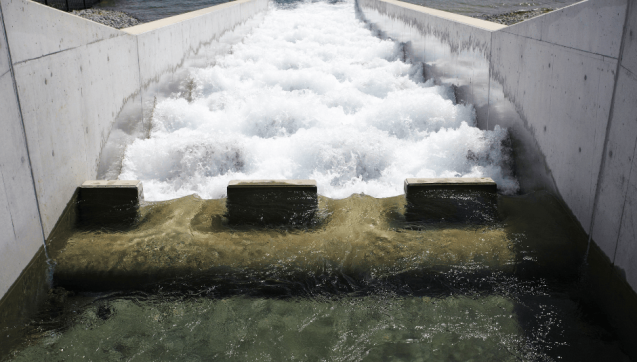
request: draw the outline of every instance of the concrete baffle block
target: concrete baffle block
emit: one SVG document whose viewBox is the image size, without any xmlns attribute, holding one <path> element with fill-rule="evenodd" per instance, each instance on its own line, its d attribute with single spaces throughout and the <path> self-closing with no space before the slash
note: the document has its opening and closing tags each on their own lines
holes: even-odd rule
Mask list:
<svg viewBox="0 0 637 362">
<path fill-rule="evenodd" d="M 497 215 L 497 184 L 490 178 L 406 178 L 404 187 L 407 203 L 405 213 L 406 221 L 442 222 L 459 222 L 480 223 L 494 220 Z"/>
<path fill-rule="evenodd" d="M 234 180 L 229 182 L 227 189 L 227 216 L 231 224 L 276 225 L 307 225 L 312 221 L 318 208 L 317 184 L 315 180 Z"/>
<path fill-rule="evenodd" d="M 113 227 L 115 228 L 132 226 L 137 219 L 140 201 L 143 200 L 143 187 L 141 181 L 137 180 L 93 180 L 84 182 L 80 188 L 78 196 L 78 218 L 81 226 L 88 227 Z"/>
</svg>

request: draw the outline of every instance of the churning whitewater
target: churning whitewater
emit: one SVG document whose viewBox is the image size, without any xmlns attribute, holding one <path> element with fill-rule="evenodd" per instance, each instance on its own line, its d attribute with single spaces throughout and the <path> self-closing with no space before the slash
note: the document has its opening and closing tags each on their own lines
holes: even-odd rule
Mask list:
<svg viewBox="0 0 637 362">
<path fill-rule="evenodd" d="M 146 200 L 166 200 L 195 193 L 204 198 L 224 198 L 228 181 L 234 179 L 317 179 L 319 193 L 332 198 L 343 198 L 355 193 L 364 193 L 376 197 L 400 195 L 406 177 L 493 177 L 501 192 L 510 193 L 518 190 L 518 184 L 510 171 L 506 129 L 497 127 L 492 132 L 477 129 L 475 110 L 471 105 L 456 104 L 452 88 L 423 81 L 422 66 L 403 62 L 404 53 L 401 44 L 375 37 L 355 15 L 354 5 L 350 2 L 331 4 L 320 2 L 299 4 L 292 8 L 272 8 L 261 24 L 228 54 L 218 57 L 215 65 L 205 69 L 190 69 L 192 93 L 189 97 L 175 97 L 159 102 L 153 113 L 151 133 L 149 139 L 138 139 L 126 148 L 119 179 L 138 179 L 143 181 Z"/>
</svg>

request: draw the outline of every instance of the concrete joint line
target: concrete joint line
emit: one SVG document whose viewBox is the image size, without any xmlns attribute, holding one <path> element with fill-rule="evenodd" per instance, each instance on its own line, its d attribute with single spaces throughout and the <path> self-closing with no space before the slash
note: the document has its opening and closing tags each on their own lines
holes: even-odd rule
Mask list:
<svg viewBox="0 0 637 362">
<path fill-rule="evenodd" d="M 142 127 L 144 127 L 144 103 L 143 92 L 144 90 L 142 77 L 141 70 L 140 60 L 139 45 L 139 36 L 135 36 L 137 54 L 138 60 L 138 69 L 139 89 L 140 101 L 141 119 Z M 150 128 L 150 124 L 149 125 L 149 130 Z M 149 122 L 150 123 L 150 119 Z"/>
<path fill-rule="evenodd" d="M 599 198 L 601 186 L 603 179 L 603 170 L 605 169 L 606 161 L 606 156 L 608 149 L 609 138 L 614 112 L 614 108 L 620 71 L 622 62 L 625 42 L 626 38 L 628 21 L 631 8 L 632 0 L 626 0 L 626 9 L 619 54 L 618 53 L 617 64 L 614 77 L 614 82 L 612 94 L 610 102 L 610 108 L 607 123 L 601 161 L 597 179 L 596 188 L 593 205 L 590 224 L 589 225 L 589 237 L 585 260 L 587 259 L 594 230 L 595 224 L 595 216 Z M 615 254 L 617 250 L 617 244 L 619 240 L 619 233 L 618 236 L 615 248 Z M 615 255 L 613 255 L 612 263 L 615 264 Z M 620 229 L 617 233 L 621 232 L 621 219 L 620 222 Z M 631 166 L 631 173 L 632 171 L 632 164 Z"/>
<path fill-rule="evenodd" d="M 555 43 L 544 40 L 537 39 L 530 37 L 513 33 L 506 31 L 506 29 L 502 29 L 504 30 L 498 30 L 498 32 L 501 32 L 531 40 L 540 42 L 576 51 L 597 56 L 604 58 L 613 59 L 619 59 L 614 57 L 606 55 L 588 51 Z M 624 32 L 625 30 L 626 24 L 624 24 Z M 623 35 L 622 38 L 623 40 Z"/>
<path fill-rule="evenodd" d="M 623 225 L 623 220 L 625 209 L 627 202 L 627 195 L 631 185 L 628 185 L 625 192 L 624 197 L 620 219 L 620 223 L 618 228 L 618 232 L 616 240 L 616 244 L 615 249 L 613 255 L 613 264 L 615 264 L 616 255 Z M 630 182 L 632 174 L 634 162 L 631 165 L 630 170 L 628 176 L 628 182 Z M 636 138 L 633 153 L 633 160 L 637 149 L 637 140 Z"/>
<path fill-rule="evenodd" d="M 7 50 L 9 67 L 9 71 L 11 74 L 14 91 L 18 108 L 19 115 L 24 138 L 30 174 L 32 182 L 32 186 L 41 229 L 43 246 L 47 260 L 50 260 L 47 249 L 41 210 L 39 203 L 38 195 L 37 191 L 28 142 L 20 100 L 15 76 L 14 67 L 12 61 L 10 45 L 8 39 L 1 2 L 0 3 L 0 22 L 3 28 L 5 41 L 7 45 Z"/>
<path fill-rule="evenodd" d="M 490 129 L 489 128 L 490 114 L 491 105 L 490 102 L 491 82 L 492 68 L 491 64 L 493 53 L 492 55 L 493 37 L 493 31 L 490 36 L 489 55 L 489 68 L 488 75 L 489 79 L 488 80 L 487 101 L 487 125 L 486 130 Z"/>
<path fill-rule="evenodd" d="M 74 47 L 61 50 L 43 55 L 33 58 L 27 59 L 14 63 L 14 65 L 17 65 L 36 60 L 57 54 L 87 46 L 98 43 L 102 41 L 109 40 L 120 36 L 115 36 L 117 37 L 111 37 L 106 39 L 102 39 L 91 42 L 81 45 Z M 5 37 L 6 39 L 6 35 L 5 33 Z"/>
<path fill-rule="evenodd" d="M 3 191 L 5 195 L 5 198 L 8 200 L 7 194 L 8 195 L 6 188 L 6 183 L 4 177 L 4 175 L 1 168 L 0 171 L 0 178 L 2 179 L 3 187 Z M 11 220 L 13 234 L 15 239 L 17 240 L 17 234 L 16 236 L 15 226 L 13 218 L 13 214 L 10 209 L 9 211 L 9 215 Z"/>
<path fill-rule="evenodd" d="M 79 48 L 80 47 L 72 47 L 74 48 L 70 48 L 62 50 L 56 52 L 50 53 L 37 57 L 24 60 L 17 62 L 13 65 L 17 65 L 29 62 L 30 61 L 36 60 L 47 57 L 53 55 L 61 53 Z"/>
<path fill-rule="evenodd" d="M 637 78 L 637 74 L 636 74 L 629 69 L 625 67 L 622 64 L 621 68 L 623 68 L 631 77 L 636 78 Z"/>
</svg>

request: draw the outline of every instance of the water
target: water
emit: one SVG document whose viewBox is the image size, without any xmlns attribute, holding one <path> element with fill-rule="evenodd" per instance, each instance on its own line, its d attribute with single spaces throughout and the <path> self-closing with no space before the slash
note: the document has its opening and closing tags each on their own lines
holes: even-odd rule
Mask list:
<svg viewBox="0 0 637 362">
<path fill-rule="evenodd" d="M 566 0 L 535 0 L 531 1 L 509 0 L 406 0 L 406 2 L 469 16 L 491 15 L 514 11 L 521 11 L 532 10 L 540 8 L 551 8 L 555 9 L 564 7 L 580 1 Z"/>
<path fill-rule="evenodd" d="M 405 177 L 493 177 L 502 193 L 515 193 L 520 186 L 512 173 L 507 130 L 498 126 L 491 132 L 476 128 L 476 114 L 472 105 L 456 104 L 452 88 L 423 81 L 422 65 L 405 63 L 403 48 L 391 40 L 380 40 L 357 19 L 352 2 L 332 4 L 320 2 L 270 10 L 262 24 L 232 49 L 231 53 L 217 58 L 214 66 L 203 69 L 191 68 L 182 88 L 189 90 L 158 102 L 153 112 L 152 127 L 149 138 L 136 140 L 126 149 L 120 174 L 105 176 L 142 180 L 146 200 L 166 200 L 195 193 L 204 198 L 223 198 L 228 181 L 234 179 L 316 179 L 320 195 L 339 198 L 362 192 L 377 197 L 401 195 Z"/>
<path fill-rule="evenodd" d="M 354 17 L 352 4 L 305 3 L 270 11 L 263 24 L 209 69 L 190 69 L 182 92 L 157 102 L 149 138 L 139 139 L 126 147 L 120 178 L 142 178 L 148 201 L 141 206 L 139 224 L 126 231 L 74 229 L 55 237 L 57 245 L 51 248 L 55 285 L 45 306 L 27 325 L 1 330 L 0 351 L 10 351 L 0 358 L 15 361 L 204 361 L 211 360 L 236 361 L 629 361 L 624 352 L 635 331 L 623 340 L 595 301 L 598 293 L 587 284 L 582 259 L 587 240 L 559 202 L 545 192 L 513 196 L 519 186 L 511 172 L 506 129 L 485 132 L 476 128 L 473 107 L 455 104 L 452 89 L 423 83 L 419 67 L 403 62 L 400 45 L 374 38 Z M 313 177 L 319 181 L 319 210 L 316 223 L 307 228 L 229 226 L 223 196 L 229 178 Z M 491 176 L 499 183 L 498 217 L 482 224 L 406 222 L 401 185 L 406 176 Z M 611 290 L 606 299 L 617 299 Z"/>
<path fill-rule="evenodd" d="M 404 219 L 404 196 L 380 199 L 359 195 L 340 200 L 321 198 L 322 223 L 309 229 L 230 227 L 224 217 L 224 200 L 204 200 L 193 196 L 143 205 L 139 226 L 123 233 L 104 230 L 71 230 L 62 249 L 53 251 L 56 285 L 46 305 L 26 328 L 2 332 L 22 336 L 8 356 L 10 361 L 83 361 L 122 360 L 145 361 L 288 361 L 627 361 L 613 328 L 592 301 L 593 292 L 579 279 L 580 267 L 586 240 L 553 197 L 543 192 L 522 196 L 499 196 L 499 220 L 481 225 L 449 224 L 409 224 Z"/>
<path fill-rule="evenodd" d="M 407 2 L 469 16 L 489 15 L 518 10 L 528 10 L 545 7 L 554 8 L 560 8 L 578 2 L 571 0 L 537 0 L 531 1 L 509 0 L 411 0 Z M 123 11 L 145 22 L 152 21 L 208 7 L 227 2 L 226 0 L 103 0 L 93 8 Z M 280 0 L 276 3 L 293 3 L 297 1 Z"/>
<path fill-rule="evenodd" d="M 92 8 L 120 11 L 124 12 L 144 22 L 149 22 L 177 15 L 184 13 L 201 9 L 228 2 L 227 0 L 181 0 L 177 1 L 173 0 L 102 0 Z"/>
</svg>

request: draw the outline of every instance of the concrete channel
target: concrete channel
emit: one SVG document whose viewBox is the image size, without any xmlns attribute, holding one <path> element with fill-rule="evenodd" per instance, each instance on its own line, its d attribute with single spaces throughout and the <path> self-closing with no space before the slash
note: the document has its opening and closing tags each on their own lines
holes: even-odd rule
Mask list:
<svg viewBox="0 0 637 362">
<path fill-rule="evenodd" d="M 518 175 L 523 192 L 545 189 L 559 196 L 594 244 L 599 247 L 614 270 L 606 278 L 620 278 L 637 291 L 637 245 L 634 225 L 637 225 L 637 177 L 633 172 L 637 147 L 637 3 L 629 0 L 588 0 L 509 27 L 392 0 L 356 0 L 358 14 L 380 35 L 402 42 L 411 61 L 424 63 L 425 77 L 439 84 L 453 85 L 459 102 L 474 104 L 480 128 L 508 127 L 513 139 Z M 113 125 L 128 116 L 148 120 L 154 92 L 181 67 L 194 64 L 206 65 L 207 59 L 237 43 L 268 7 L 268 0 L 241 0 L 118 31 L 28 0 L 0 0 L 0 177 L 0 231 L 0 296 L 11 294 L 35 302 L 39 295 L 25 285 L 46 285 L 51 274 L 45 270 L 30 272 L 28 266 L 45 257 L 45 246 L 56 226 L 69 221 L 63 210 L 77 197 L 78 186 L 97 177 L 100 158 Z"/>
</svg>

